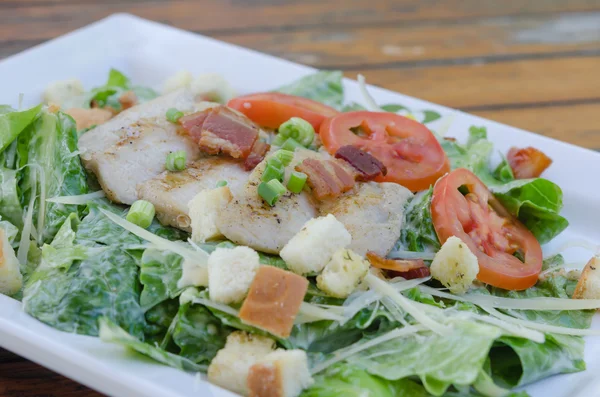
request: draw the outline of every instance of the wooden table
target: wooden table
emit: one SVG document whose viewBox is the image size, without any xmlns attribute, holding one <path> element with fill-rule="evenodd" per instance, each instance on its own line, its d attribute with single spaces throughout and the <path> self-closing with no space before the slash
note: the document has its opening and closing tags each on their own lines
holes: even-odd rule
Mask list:
<svg viewBox="0 0 600 397">
<path fill-rule="evenodd" d="M 243 1 L 155 0 L 0 0 L 0 59 L 117 12 L 127 12 L 316 67 L 343 70 L 351 77 L 363 72 L 371 83 L 593 149 L 600 149 L 600 0 L 539 0 L 533 1 L 501 0 L 318 0 L 307 2 L 268 0 Z M 93 396 L 98 394 L 63 377 L 0 349 L 0 396 Z"/>
</svg>

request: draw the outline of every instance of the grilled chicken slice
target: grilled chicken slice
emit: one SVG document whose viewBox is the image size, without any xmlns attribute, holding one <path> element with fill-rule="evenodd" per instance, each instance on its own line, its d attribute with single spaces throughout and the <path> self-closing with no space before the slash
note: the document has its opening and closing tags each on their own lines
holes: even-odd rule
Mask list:
<svg viewBox="0 0 600 397">
<path fill-rule="evenodd" d="M 180 90 L 126 110 L 107 122 L 83 134 L 79 140 L 79 148 L 82 152 L 81 158 L 85 167 L 95 174 L 108 198 L 117 203 L 131 204 L 137 199 L 136 190 L 137 185 L 154 177 L 163 172 L 167 154 L 174 151 L 186 150 L 188 162 L 199 158 L 200 152 L 197 146 L 187 137 L 178 134 L 176 125 L 167 121 L 165 116 L 168 108 L 176 108 L 184 112 L 192 112 L 206 107 L 206 102 L 195 103 L 193 95 L 188 90 Z"/>
<path fill-rule="evenodd" d="M 233 200 L 224 208 L 216 219 L 217 227 L 224 236 L 235 243 L 248 246 L 264 252 L 277 254 L 283 247 L 302 227 L 309 220 L 317 216 L 316 203 L 310 194 L 305 192 L 298 194 L 287 193 L 279 199 L 272 208 L 258 195 L 257 189 L 266 165 L 267 157 L 253 171 L 241 194 L 234 194 Z M 290 172 L 296 164 L 309 156 L 321 156 L 319 153 L 307 150 L 301 150 L 295 154 L 294 159 L 286 169 L 286 173 Z"/>
<path fill-rule="evenodd" d="M 242 163 L 227 157 L 211 156 L 201 159 L 191 164 L 184 170 L 180 172 L 174 172 L 166 171 L 151 179 L 141 183 L 137 187 L 137 196 L 154 204 L 156 211 L 157 218 L 162 224 L 177 227 L 187 231 L 191 231 L 188 213 L 188 203 L 196 194 L 205 189 L 214 189 L 218 181 L 225 180 L 233 195 L 235 196 L 241 193 L 250 173 L 244 170 Z"/>
<path fill-rule="evenodd" d="M 348 248 L 361 255 L 365 255 L 367 251 L 373 251 L 381 256 L 387 255 L 399 238 L 402 224 L 404 209 L 408 200 L 413 195 L 410 191 L 401 185 L 393 183 L 380 183 L 370 182 L 357 184 L 352 190 L 345 193 L 339 198 L 321 202 L 319 209 L 321 215 L 332 214 L 345 225 L 352 237 L 352 243 Z"/>
</svg>

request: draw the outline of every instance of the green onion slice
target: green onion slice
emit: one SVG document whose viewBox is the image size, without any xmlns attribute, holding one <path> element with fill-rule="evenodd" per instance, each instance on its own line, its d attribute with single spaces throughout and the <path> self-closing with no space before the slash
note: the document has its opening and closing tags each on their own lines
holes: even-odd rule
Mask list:
<svg viewBox="0 0 600 397">
<path fill-rule="evenodd" d="M 282 150 L 278 150 L 275 154 L 275 157 L 280 160 L 283 165 L 284 166 L 288 166 L 291 162 L 293 160 L 294 154 L 292 151 L 281 149 Z"/>
<path fill-rule="evenodd" d="M 180 111 L 175 108 L 171 108 L 167 110 L 166 115 L 167 120 L 173 123 L 177 123 L 180 118 L 184 116 L 183 112 Z"/>
<path fill-rule="evenodd" d="M 126 220 L 140 227 L 144 228 L 148 228 L 151 224 L 154 218 L 155 214 L 155 208 L 153 204 L 147 201 L 143 200 L 136 200 L 132 205 L 126 217 Z"/>
<path fill-rule="evenodd" d="M 258 194 L 263 198 L 265 202 L 271 206 L 273 206 L 276 202 L 286 191 L 286 189 L 279 180 L 275 179 L 266 182 L 262 182 L 258 187 Z"/>
<path fill-rule="evenodd" d="M 168 154 L 166 161 L 165 168 L 170 171 L 181 171 L 186 168 L 187 154 L 185 151 L 181 150 L 182 151 L 176 151 Z"/>
<path fill-rule="evenodd" d="M 307 180 L 307 175 L 304 173 L 295 171 L 290 174 L 289 182 L 288 180 L 287 186 L 288 190 L 289 190 L 294 193 L 300 193 L 305 185 Z"/>
<path fill-rule="evenodd" d="M 303 119 L 296 117 L 292 117 L 287 121 L 280 126 L 278 130 L 278 136 L 281 136 L 283 138 L 294 138 L 301 146 L 308 147 L 312 143 L 314 139 L 315 133 L 313 126 L 308 122 Z"/>
</svg>

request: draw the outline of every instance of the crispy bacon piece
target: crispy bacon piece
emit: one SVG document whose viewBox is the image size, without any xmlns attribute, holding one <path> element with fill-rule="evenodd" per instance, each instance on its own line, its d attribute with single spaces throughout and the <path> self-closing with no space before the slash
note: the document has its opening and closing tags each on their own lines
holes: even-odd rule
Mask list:
<svg viewBox="0 0 600 397">
<path fill-rule="evenodd" d="M 394 277 L 399 276 L 408 279 L 420 278 L 430 276 L 430 271 L 422 259 L 406 260 L 390 259 L 384 258 L 369 250 L 366 255 L 372 266 L 381 269 L 385 270 Z"/>
<path fill-rule="evenodd" d="M 130 108 L 134 106 L 138 103 L 138 99 L 134 92 L 132 91 L 128 91 L 124 93 L 118 98 L 118 100 L 122 107 L 122 111 Z"/>
<path fill-rule="evenodd" d="M 520 149 L 513 146 L 508 152 L 507 159 L 510 166 L 516 179 L 523 179 L 539 177 L 545 169 L 546 169 L 551 165 L 552 161 L 549 157 L 539 150 L 532 147 L 528 147 Z"/>
<path fill-rule="evenodd" d="M 210 154 L 215 154 L 224 153 L 234 158 L 239 158 L 246 159 L 250 154 L 254 144 L 258 137 L 259 130 L 258 126 L 245 116 L 240 114 L 225 106 L 215 106 L 215 107 L 183 117 L 179 121 L 184 130 L 198 143 L 200 149 Z"/>
<path fill-rule="evenodd" d="M 347 145 L 342 147 L 335 153 L 335 157 L 344 160 L 357 170 L 357 175 L 356 179 L 360 181 L 368 181 L 373 180 L 380 175 L 387 175 L 387 168 L 376 158 L 370 154 L 352 145 Z"/>
<path fill-rule="evenodd" d="M 257 140 L 254 144 L 250 153 L 246 159 L 244 165 L 245 170 L 250 171 L 254 169 L 264 158 L 266 154 L 270 149 L 270 145 L 263 141 Z"/>
<path fill-rule="evenodd" d="M 346 163 L 338 160 L 328 160 L 306 159 L 295 167 L 296 171 L 302 172 L 307 175 L 307 182 L 311 188 L 314 196 L 320 200 L 339 197 L 343 193 L 353 188 L 355 181 L 356 173 L 353 168 Z"/>
</svg>

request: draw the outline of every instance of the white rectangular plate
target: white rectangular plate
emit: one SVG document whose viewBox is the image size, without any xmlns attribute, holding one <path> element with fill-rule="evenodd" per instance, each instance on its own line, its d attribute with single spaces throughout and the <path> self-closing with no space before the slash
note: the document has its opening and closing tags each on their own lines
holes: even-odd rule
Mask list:
<svg viewBox="0 0 600 397">
<path fill-rule="evenodd" d="M 0 104 L 17 105 L 19 94 L 24 94 L 24 105 L 36 105 L 40 100 L 43 89 L 51 81 L 75 77 L 81 78 L 87 88 L 103 84 L 111 66 L 121 70 L 137 84 L 157 87 L 166 77 L 180 70 L 188 70 L 194 73 L 219 72 L 241 93 L 270 90 L 313 72 L 314 69 L 124 14 L 118 14 L 0 62 Z M 161 365 L 112 345 L 107 345 L 95 338 L 59 332 L 41 323 L 22 312 L 19 301 L 0 295 L 0 346 L 12 351 L 99 391 L 116 396 L 229 396 L 233 395 L 195 376 Z M 400 103 L 412 109 L 429 109 L 437 111 L 444 116 L 437 127 L 452 121 L 446 135 L 464 139 L 469 125 L 487 126 L 490 139 L 498 152 L 505 152 L 513 145 L 538 147 L 555 161 L 544 176 L 560 185 L 564 192 L 564 215 L 572 225 L 545 249 L 547 254 L 566 241 L 578 238 L 600 243 L 600 229 L 597 215 L 600 211 L 600 185 L 590 178 L 590 170 L 600 169 L 600 154 L 591 151 L 376 87 L 371 87 L 370 91 L 378 103 Z M 585 357 L 589 369 L 581 373 L 557 376 L 527 387 L 527 391 L 534 397 L 600 396 L 600 383 L 593 380 L 600 369 L 600 340 L 587 338 Z M 346 101 L 363 102 L 356 82 L 345 79 Z M 566 261 L 585 259 L 584 253 L 570 250 Z M 600 328 L 600 322 L 596 316 L 593 327 Z"/>
</svg>

